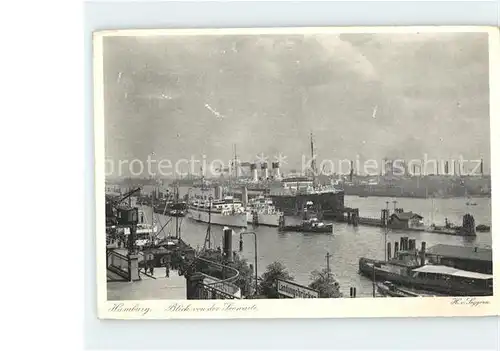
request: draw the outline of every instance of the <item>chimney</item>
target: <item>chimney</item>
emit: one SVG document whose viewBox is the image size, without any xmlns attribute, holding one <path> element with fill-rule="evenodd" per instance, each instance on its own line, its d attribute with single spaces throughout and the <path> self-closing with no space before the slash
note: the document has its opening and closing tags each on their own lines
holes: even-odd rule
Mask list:
<svg viewBox="0 0 500 351">
<path fill-rule="evenodd" d="M 257 165 L 254 163 L 253 162 L 250 166 L 251 173 L 252 177 L 252 181 L 254 182 L 258 182 L 258 176 Z"/>
<path fill-rule="evenodd" d="M 261 165 L 261 175 L 264 180 L 265 180 L 269 177 L 268 170 L 268 166 L 267 162 L 263 162 Z"/>
<path fill-rule="evenodd" d="M 248 204 L 248 191 L 246 185 L 244 188 L 243 186 L 242 197 L 242 205 L 246 208 Z"/>
<path fill-rule="evenodd" d="M 223 197 L 223 193 L 222 186 L 217 186 L 216 188 L 215 186 L 214 193 L 214 198 L 217 199 L 222 199 Z"/>
<path fill-rule="evenodd" d="M 279 162 L 272 162 L 273 174 L 274 179 L 281 179 L 280 166 Z"/>
</svg>

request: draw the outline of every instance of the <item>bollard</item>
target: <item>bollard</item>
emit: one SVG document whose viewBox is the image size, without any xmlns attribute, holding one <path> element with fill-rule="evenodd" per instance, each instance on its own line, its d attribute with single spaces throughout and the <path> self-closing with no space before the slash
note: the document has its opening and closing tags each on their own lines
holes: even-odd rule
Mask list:
<svg viewBox="0 0 500 351">
<path fill-rule="evenodd" d="M 359 223 L 359 209 L 356 209 L 354 213 L 353 214 L 352 223 L 354 227 L 357 227 Z"/>
<path fill-rule="evenodd" d="M 426 242 L 422 242 L 421 245 L 420 259 L 422 267 L 424 264 L 425 266 L 426 249 Z"/>
<path fill-rule="evenodd" d="M 416 249 L 416 240 L 414 239 L 409 239 L 409 250 L 411 251 Z"/>
</svg>

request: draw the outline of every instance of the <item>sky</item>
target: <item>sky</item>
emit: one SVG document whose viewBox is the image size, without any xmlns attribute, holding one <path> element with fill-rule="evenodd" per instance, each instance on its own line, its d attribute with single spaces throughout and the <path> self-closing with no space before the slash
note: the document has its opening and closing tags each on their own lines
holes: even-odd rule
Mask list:
<svg viewBox="0 0 500 351">
<path fill-rule="evenodd" d="M 183 159 L 229 160 L 234 157 L 234 144 L 241 161 L 255 161 L 258 154 L 266 155 L 271 162 L 281 152 L 283 169 L 297 169 L 301 167 L 303 155 L 310 156 L 310 133 L 313 133 L 318 160 L 367 159 L 380 160 L 384 157 L 406 159 L 422 158 L 455 159 L 461 155 L 468 160 L 485 159 L 485 171 L 489 170 L 490 146 L 489 111 L 488 37 L 486 33 L 424 33 L 269 35 L 106 37 L 103 43 L 106 158 L 115 164 L 113 173 L 119 160 L 145 160 L 154 152 L 154 159 L 166 159 L 172 162 Z"/>
</svg>

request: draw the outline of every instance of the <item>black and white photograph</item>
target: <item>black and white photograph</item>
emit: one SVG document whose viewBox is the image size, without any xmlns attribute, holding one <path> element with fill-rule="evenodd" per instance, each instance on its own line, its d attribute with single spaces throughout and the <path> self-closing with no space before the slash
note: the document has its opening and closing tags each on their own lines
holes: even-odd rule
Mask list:
<svg viewBox="0 0 500 351">
<path fill-rule="evenodd" d="M 492 170 L 493 136 L 493 97 L 492 49 L 498 49 L 498 30 L 477 27 L 409 28 L 316 28 L 208 30 L 148 30 L 95 32 L 94 37 L 94 62 L 98 284 L 101 317 L 122 318 L 178 318 L 182 313 L 199 318 L 234 316 L 257 317 L 295 316 L 289 306 L 297 305 L 297 316 L 343 316 L 344 302 L 358 310 L 347 314 L 361 316 L 384 315 L 404 316 L 491 313 L 495 310 L 493 260 Z M 368 312 L 372 305 L 378 312 Z"/>
</svg>

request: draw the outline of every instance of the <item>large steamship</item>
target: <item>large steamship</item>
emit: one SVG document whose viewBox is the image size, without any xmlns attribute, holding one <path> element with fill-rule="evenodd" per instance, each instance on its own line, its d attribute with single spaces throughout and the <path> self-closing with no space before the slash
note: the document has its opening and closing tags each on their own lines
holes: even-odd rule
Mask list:
<svg viewBox="0 0 500 351">
<path fill-rule="evenodd" d="M 190 200 L 188 217 L 196 221 L 218 225 L 243 228 L 247 226 L 247 215 L 241 201 L 236 199 L 231 196 L 223 196 L 221 187 L 209 187 L 204 184 L 202 186 L 191 188 L 190 194 Z"/>
<path fill-rule="evenodd" d="M 324 218 L 333 218 L 344 215 L 341 212 L 344 207 L 344 193 L 342 189 L 337 189 L 333 186 L 314 186 L 314 180 L 307 177 L 290 177 L 282 180 L 280 186 L 270 188 L 269 195 L 275 205 L 279 210 L 283 211 L 285 215 L 296 215 L 300 213 L 308 207 L 314 209 L 317 213 L 322 213 Z"/>
<path fill-rule="evenodd" d="M 272 173 L 269 177 L 267 163 L 261 163 L 261 176 L 259 177 L 256 163 L 251 165 L 252 178 L 253 184 L 247 185 L 249 190 L 259 190 L 265 192 L 267 196 L 271 199 L 276 209 L 280 211 L 285 215 L 297 215 L 303 212 L 307 208 L 322 214 L 324 218 L 334 219 L 338 217 L 343 217 L 344 201 L 344 193 L 343 189 L 339 189 L 332 185 L 318 185 L 315 178 L 316 170 L 314 160 L 311 165 L 311 175 L 307 176 L 299 175 L 282 178 L 279 162 L 272 162 Z M 314 144 L 311 134 L 311 154 L 314 155 Z"/>
</svg>

